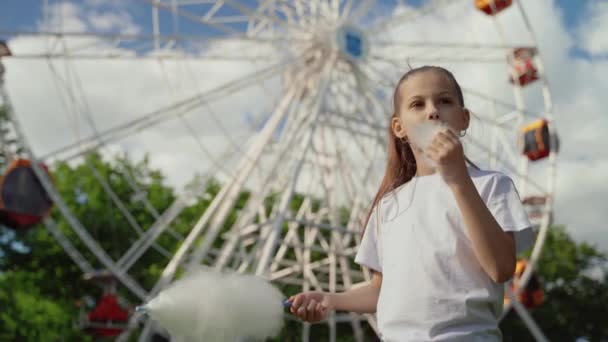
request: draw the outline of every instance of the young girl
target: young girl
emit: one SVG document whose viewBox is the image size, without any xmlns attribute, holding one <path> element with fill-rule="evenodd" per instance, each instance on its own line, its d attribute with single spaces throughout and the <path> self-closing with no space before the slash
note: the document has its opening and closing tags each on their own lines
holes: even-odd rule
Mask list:
<svg viewBox="0 0 608 342">
<path fill-rule="evenodd" d="M 470 113 L 465 107 L 461 88 L 451 73 L 440 67 L 426 66 L 410 70 L 399 81 L 394 94 L 394 112 L 390 120 L 387 169 L 366 222 L 361 243 L 355 261 L 373 271 L 372 280 L 365 285 L 342 293 L 306 292 L 291 297 L 291 312 L 302 320 L 315 323 L 325 319 L 331 310 L 377 314 L 379 333 L 383 341 L 499 341 L 502 337 L 497 320 L 502 310 L 503 284 L 515 273 L 516 253 L 530 247 L 534 240 L 534 233 L 511 179 L 502 173 L 477 169 L 465 156 L 458 136 L 464 136 L 469 125 Z M 409 138 L 418 125 L 430 121 L 445 125 L 433 137 L 432 141 L 424 150 Z"/>
</svg>

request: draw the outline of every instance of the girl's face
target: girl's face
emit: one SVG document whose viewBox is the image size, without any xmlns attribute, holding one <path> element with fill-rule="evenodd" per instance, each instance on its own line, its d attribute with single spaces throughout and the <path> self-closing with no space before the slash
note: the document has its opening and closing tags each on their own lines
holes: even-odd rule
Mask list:
<svg viewBox="0 0 608 342">
<path fill-rule="evenodd" d="M 426 120 L 435 120 L 446 124 L 456 132 L 459 132 L 468 128 L 469 120 L 469 112 L 462 105 L 459 101 L 455 85 L 449 77 L 441 72 L 433 70 L 428 70 L 416 73 L 407 78 L 400 86 L 398 91 L 399 101 L 399 108 L 396 108 L 398 114 L 390 120 L 393 131 L 397 137 L 407 137 L 411 129 L 415 129 L 417 124 Z"/>
</svg>

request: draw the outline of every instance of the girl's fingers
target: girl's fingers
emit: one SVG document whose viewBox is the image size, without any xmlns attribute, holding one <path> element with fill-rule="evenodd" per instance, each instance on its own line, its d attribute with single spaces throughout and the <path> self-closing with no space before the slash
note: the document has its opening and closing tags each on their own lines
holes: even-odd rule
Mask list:
<svg viewBox="0 0 608 342">
<path fill-rule="evenodd" d="M 307 311 L 306 311 L 305 307 L 301 306 L 297 311 L 297 315 L 300 319 L 305 320 L 306 320 L 306 315 Z"/>
<path fill-rule="evenodd" d="M 305 298 L 303 295 L 297 295 L 293 301 L 292 304 L 292 309 L 294 309 L 294 311 L 297 311 L 302 304 Z"/>
<path fill-rule="evenodd" d="M 307 319 L 308 321 L 312 321 L 315 318 L 316 314 L 315 307 L 316 309 L 317 303 L 314 299 L 312 300 L 310 300 L 307 306 L 306 315 L 307 313 Z"/>
<path fill-rule="evenodd" d="M 434 142 L 438 143 L 442 147 L 450 149 L 454 147 L 457 142 L 453 140 L 453 138 L 449 136 L 446 132 L 439 132 L 436 137 L 435 136 Z"/>
<path fill-rule="evenodd" d="M 450 137 L 454 142 L 458 143 L 460 142 L 460 138 L 455 132 L 451 130 L 447 130 L 446 133 L 446 135 Z"/>
<path fill-rule="evenodd" d="M 313 299 L 308 303 L 307 308 L 307 310 L 310 312 L 314 312 L 316 307 L 318 303 Z"/>
<path fill-rule="evenodd" d="M 431 145 L 429 146 L 428 146 L 425 152 L 432 160 L 436 161 L 436 160 L 438 157 L 439 152 L 437 148 L 435 146 Z"/>
<path fill-rule="evenodd" d="M 325 315 L 325 311 L 324 306 L 320 303 L 317 304 L 316 312 L 317 316 L 316 319 L 319 320 L 323 319 Z"/>
</svg>

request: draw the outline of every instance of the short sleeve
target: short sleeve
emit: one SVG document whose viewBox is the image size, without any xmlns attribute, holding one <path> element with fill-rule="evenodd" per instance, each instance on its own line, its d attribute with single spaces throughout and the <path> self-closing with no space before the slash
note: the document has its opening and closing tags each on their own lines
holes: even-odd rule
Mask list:
<svg viewBox="0 0 608 342">
<path fill-rule="evenodd" d="M 534 244 L 536 237 L 529 220 L 528 215 L 523 206 L 521 199 L 511 178 L 503 174 L 498 174 L 490 190 L 487 203 L 490 211 L 498 223 L 504 231 L 514 233 L 517 254 L 521 253 L 529 248 Z"/>
<path fill-rule="evenodd" d="M 382 273 L 381 259 L 379 255 L 379 248 L 377 232 L 378 232 L 377 226 L 378 222 L 377 210 L 374 208 L 372 212 L 365 228 L 364 233 L 355 258 L 356 263 Z"/>
</svg>

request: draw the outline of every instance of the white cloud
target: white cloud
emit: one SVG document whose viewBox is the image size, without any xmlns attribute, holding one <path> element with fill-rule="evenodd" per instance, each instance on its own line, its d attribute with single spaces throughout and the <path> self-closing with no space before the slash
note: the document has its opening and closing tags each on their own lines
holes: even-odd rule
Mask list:
<svg viewBox="0 0 608 342">
<path fill-rule="evenodd" d="M 91 11 L 87 16 L 92 28 L 99 32 L 119 32 L 125 34 L 136 34 L 140 32 L 140 28 L 134 24 L 131 16 L 127 11 L 111 12 L 107 12 Z"/>
<path fill-rule="evenodd" d="M 608 29 L 608 2 L 595 0 L 587 3 L 586 9 L 584 15 L 585 19 L 576 32 L 580 43 L 580 47 L 589 52 L 590 54 L 600 56 L 606 56 L 608 53 L 608 36 L 606 33 Z"/>
</svg>

